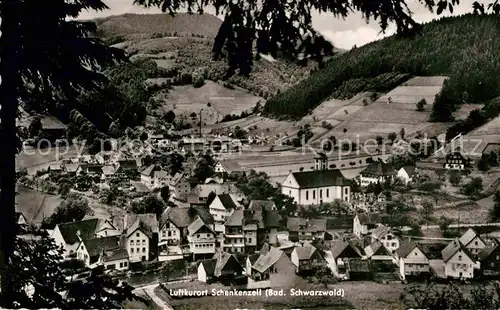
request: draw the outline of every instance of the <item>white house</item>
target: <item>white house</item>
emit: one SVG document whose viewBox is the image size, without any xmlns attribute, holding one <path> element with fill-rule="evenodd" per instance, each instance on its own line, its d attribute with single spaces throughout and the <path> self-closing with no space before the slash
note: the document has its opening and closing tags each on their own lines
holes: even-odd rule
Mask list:
<svg viewBox="0 0 500 310">
<path fill-rule="evenodd" d="M 469 228 L 459 239 L 459 240 L 465 247 L 469 252 L 471 255 L 476 256 L 482 251 L 482 249 L 486 247 L 486 242 L 471 228 Z"/>
<path fill-rule="evenodd" d="M 417 174 L 416 167 L 412 166 L 405 166 L 401 168 L 400 168 L 397 173 L 397 177 L 402 180 L 405 184 L 407 184 L 413 181 L 414 178 Z"/>
<path fill-rule="evenodd" d="M 104 266 L 104 268 L 108 270 L 112 269 L 121 270 L 127 270 L 129 266 L 129 258 L 127 250 L 123 248 L 117 248 L 115 249 L 107 250 L 102 253 L 100 257 L 99 264 Z"/>
<path fill-rule="evenodd" d="M 394 261 L 394 259 L 392 255 L 392 252 L 385 247 L 380 241 L 376 240 L 364 249 L 365 254 L 366 258 L 371 260 L 388 261 Z"/>
<path fill-rule="evenodd" d="M 381 242 L 391 253 L 393 253 L 399 248 L 400 244 L 400 242 L 397 236 L 392 232 L 390 228 L 384 225 L 380 224 L 377 228 L 374 229 L 371 235 L 371 238 L 372 242 L 373 242 L 377 240 Z"/>
<path fill-rule="evenodd" d="M 454 151 L 452 152 L 451 152 L 445 156 L 445 161 L 443 165 L 444 169 L 455 170 L 462 170 L 466 168 L 469 165 L 470 161 L 466 156 L 459 151 Z"/>
<path fill-rule="evenodd" d="M 77 248 L 77 258 L 83 261 L 87 267 L 94 267 L 98 265 L 100 261 L 102 253 L 105 251 L 115 250 L 120 248 L 120 243 L 119 245 L 120 237 L 118 236 L 111 236 L 109 237 L 101 237 L 84 240 L 82 240 Z"/>
<path fill-rule="evenodd" d="M 194 259 L 201 256 L 213 256 L 214 253 L 215 255 L 216 237 L 215 233 L 209 225 L 205 224 L 203 220 L 198 216 L 195 221 L 191 223 L 188 227 L 188 234 L 187 238 L 189 243 L 189 247 Z"/>
<path fill-rule="evenodd" d="M 225 232 L 224 225 L 223 225 L 236 208 L 241 207 L 234 197 L 229 194 L 222 194 L 216 196 L 214 200 L 210 203 L 209 207 L 209 211 L 215 221 L 215 225 L 214 229 L 217 234 L 222 234 Z"/>
<path fill-rule="evenodd" d="M 449 278 L 453 278 L 466 279 L 473 278 L 474 274 L 474 270 L 475 262 L 472 256 L 462 243 L 456 238 L 441 252 L 443 260 L 445 267 L 445 276 Z"/>
<path fill-rule="evenodd" d="M 396 252 L 396 255 L 398 260 L 400 275 L 403 280 L 405 280 L 407 276 L 417 276 L 423 274 L 428 274 L 430 271 L 429 260 L 423 251 L 419 248 L 418 244 L 408 239 L 407 238 L 400 246 Z"/>
<path fill-rule="evenodd" d="M 126 231 L 126 248 L 131 262 L 149 261 L 149 254 L 150 242 L 152 238 L 151 232 L 144 226 L 140 220 L 136 220 Z"/>
<path fill-rule="evenodd" d="M 360 182 L 362 187 L 366 187 L 370 184 L 383 183 L 390 178 L 392 180 L 395 174 L 391 165 L 385 163 L 380 160 L 371 164 L 364 170 L 360 174 Z"/>
<path fill-rule="evenodd" d="M 316 171 L 296 172 L 290 173 L 281 185 L 282 193 L 294 199 L 297 204 L 302 205 L 319 205 L 325 203 L 331 203 L 336 199 L 340 199 L 349 202 L 350 200 L 350 183 L 342 174 L 339 170 L 314 170 Z"/>
<path fill-rule="evenodd" d="M 100 219 L 94 218 L 73 222 L 60 224 L 56 225 L 56 226 L 52 233 L 51 238 L 53 238 L 56 244 L 63 247 L 64 252 L 63 257 L 68 258 L 75 257 L 77 249 L 81 242 L 81 240 L 85 240 L 97 237 L 95 233 L 98 228 L 99 220 Z"/>
<path fill-rule="evenodd" d="M 376 214 L 371 214 L 359 213 L 354 217 L 353 222 L 353 232 L 356 236 L 361 237 L 366 235 L 372 232 L 376 227 L 376 225 L 380 223 L 380 217 Z"/>
</svg>

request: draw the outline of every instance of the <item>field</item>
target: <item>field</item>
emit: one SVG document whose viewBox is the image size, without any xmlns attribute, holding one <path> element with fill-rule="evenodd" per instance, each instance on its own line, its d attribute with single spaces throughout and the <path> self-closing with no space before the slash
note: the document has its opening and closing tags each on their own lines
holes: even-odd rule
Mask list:
<svg viewBox="0 0 500 310">
<path fill-rule="evenodd" d="M 23 214 L 29 222 L 33 222 L 37 224 L 41 223 L 43 219 L 49 217 L 55 210 L 62 200 L 59 196 L 52 195 L 32 190 L 23 186 L 19 186 L 17 190 L 18 194 L 16 197 L 16 210 L 22 212 Z"/>
<path fill-rule="evenodd" d="M 174 86 L 166 95 L 161 94 L 155 98 L 161 103 L 161 109 L 165 112 L 173 110 L 177 117 L 181 117 L 190 118 L 190 114 L 194 112 L 198 115 L 195 122 L 199 122 L 199 111 L 203 108 L 202 117 L 203 122 L 209 125 L 221 120 L 226 115 L 238 115 L 245 111 L 250 112 L 255 105 L 263 99 L 255 96 L 241 89 L 236 89 L 232 90 L 212 81 L 207 81 L 201 88 L 195 88 L 191 86 Z"/>
</svg>

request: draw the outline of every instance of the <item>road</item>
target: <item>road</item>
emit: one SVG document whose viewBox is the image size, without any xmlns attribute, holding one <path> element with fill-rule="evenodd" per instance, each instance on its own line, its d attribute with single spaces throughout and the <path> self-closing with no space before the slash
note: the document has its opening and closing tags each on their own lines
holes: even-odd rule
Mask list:
<svg viewBox="0 0 500 310">
<path fill-rule="evenodd" d="M 137 294 L 141 293 L 141 292 L 152 299 L 161 309 L 173 310 L 173 309 L 168 303 L 158 296 L 155 292 L 155 288 L 159 286 L 160 282 L 159 281 L 155 281 L 155 282 L 144 285 L 135 286 L 135 288 L 133 292 Z M 170 284 L 186 282 L 190 282 L 190 280 L 176 280 L 178 281 L 173 281 L 167 282 Z"/>
<path fill-rule="evenodd" d="M 468 223 L 461 223 L 459 224 L 451 224 L 447 227 L 451 228 L 455 228 L 462 227 L 466 228 L 471 227 L 490 227 L 488 226 L 500 227 L 500 223 Z M 420 230 L 434 229 L 438 229 L 440 228 L 439 225 L 422 225 Z"/>
</svg>

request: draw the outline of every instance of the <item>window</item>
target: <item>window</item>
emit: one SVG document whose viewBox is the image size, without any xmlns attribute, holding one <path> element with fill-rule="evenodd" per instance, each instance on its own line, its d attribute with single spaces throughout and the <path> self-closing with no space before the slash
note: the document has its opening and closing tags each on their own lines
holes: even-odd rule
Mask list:
<svg viewBox="0 0 500 310">
<path fill-rule="evenodd" d="M 134 248 L 129 249 L 131 250 L 131 253 L 134 253 Z"/>
<path fill-rule="evenodd" d="M 326 189 L 326 196 L 328 199 L 329 195 L 329 189 Z"/>
<path fill-rule="evenodd" d="M 313 197 L 311 198 L 315 199 L 316 197 L 316 193 L 314 189 L 312 192 Z"/>
<path fill-rule="evenodd" d="M 289 190 L 289 194 L 291 197 L 291 190 Z"/>
<path fill-rule="evenodd" d="M 309 198 L 309 193 L 310 192 L 306 191 L 306 200 L 310 199 Z"/>
<path fill-rule="evenodd" d="M 392 243 L 391 244 L 392 247 L 396 247 L 396 243 L 394 242 Z"/>
<path fill-rule="evenodd" d="M 200 238 L 200 234 L 197 234 L 197 238 Z"/>
<path fill-rule="evenodd" d="M 120 263 L 119 266 L 121 268 L 123 268 L 123 263 Z"/>
<path fill-rule="evenodd" d="M 387 240 L 392 240 L 392 236 L 391 235 L 387 235 Z"/>
<path fill-rule="evenodd" d="M 128 266 L 128 262 L 123 262 L 123 266 L 126 267 Z"/>
<path fill-rule="evenodd" d="M 348 195 L 349 188 L 347 186 L 345 189 L 345 195 Z"/>
<path fill-rule="evenodd" d="M 475 241 L 475 245 L 477 246 L 478 245 L 478 241 Z"/>
<path fill-rule="evenodd" d="M 462 255 L 459 255 L 458 258 L 459 261 L 462 261 Z"/>
<path fill-rule="evenodd" d="M 145 245 L 146 244 L 146 240 L 144 238 L 142 241 L 142 245 Z"/>
<path fill-rule="evenodd" d="M 136 248 L 136 252 L 139 253 L 140 253 L 140 248 Z"/>
<path fill-rule="evenodd" d="M 321 200 L 322 196 L 322 189 L 320 189 L 319 193 L 319 197 Z"/>
<path fill-rule="evenodd" d="M 414 256 L 418 255 L 416 251 L 414 254 L 416 255 Z"/>
<path fill-rule="evenodd" d="M 146 248 L 144 246 L 142 249 L 143 254 L 144 253 L 146 252 Z"/>
<path fill-rule="evenodd" d="M 248 243 L 251 243 L 252 241 L 252 239 L 250 238 L 248 238 Z"/>
<path fill-rule="evenodd" d="M 134 240 L 130 240 L 130 245 L 133 246 L 134 244 Z"/>
<path fill-rule="evenodd" d="M 171 237 L 172 233 L 171 231 L 168 231 L 168 237 Z"/>
<path fill-rule="evenodd" d="M 140 233 L 138 231 L 136 234 L 136 237 L 140 237 Z"/>
</svg>

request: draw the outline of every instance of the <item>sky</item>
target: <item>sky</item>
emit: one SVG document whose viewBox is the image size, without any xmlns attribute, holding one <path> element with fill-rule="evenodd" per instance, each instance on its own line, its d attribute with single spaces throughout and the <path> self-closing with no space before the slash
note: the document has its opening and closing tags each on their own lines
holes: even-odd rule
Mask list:
<svg viewBox="0 0 500 310">
<path fill-rule="evenodd" d="M 344 49 L 350 49 L 355 45 L 360 46 L 393 34 L 395 30 L 395 26 L 391 26 L 387 29 L 385 34 L 380 33 L 380 28 L 375 21 L 371 21 L 368 25 L 359 13 L 353 13 L 345 19 L 334 18 L 332 15 L 315 13 L 313 16 L 313 27 L 333 43 L 334 46 Z M 133 0 L 103 0 L 111 9 L 100 12 L 86 12 L 81 14 L 80 19 L 88 19 L 113 15 L 118 15 L 126 13 L 136 13 L 140 14 L 151 13 L 161 13 L 160 9 L 154 8 L 147 9 L 133 4 Z M 419 22 L 427 22 L 438 17 L 436 13 L 432 13 L 416 0 L 408 0 L 408 5 L 414 14 L 414 19 Z M 455 6 L 453 15 L 460 15 L 467 13 L 472 12 L 472 4 L 473 0 L 461 0 L 459 6 Z M 452 15 L 448 11 L 439 16 L 448 16 Z M 206 12 L 211 13 L 215 15 L 213 10 L 207 9 Z"/>
</svg>

